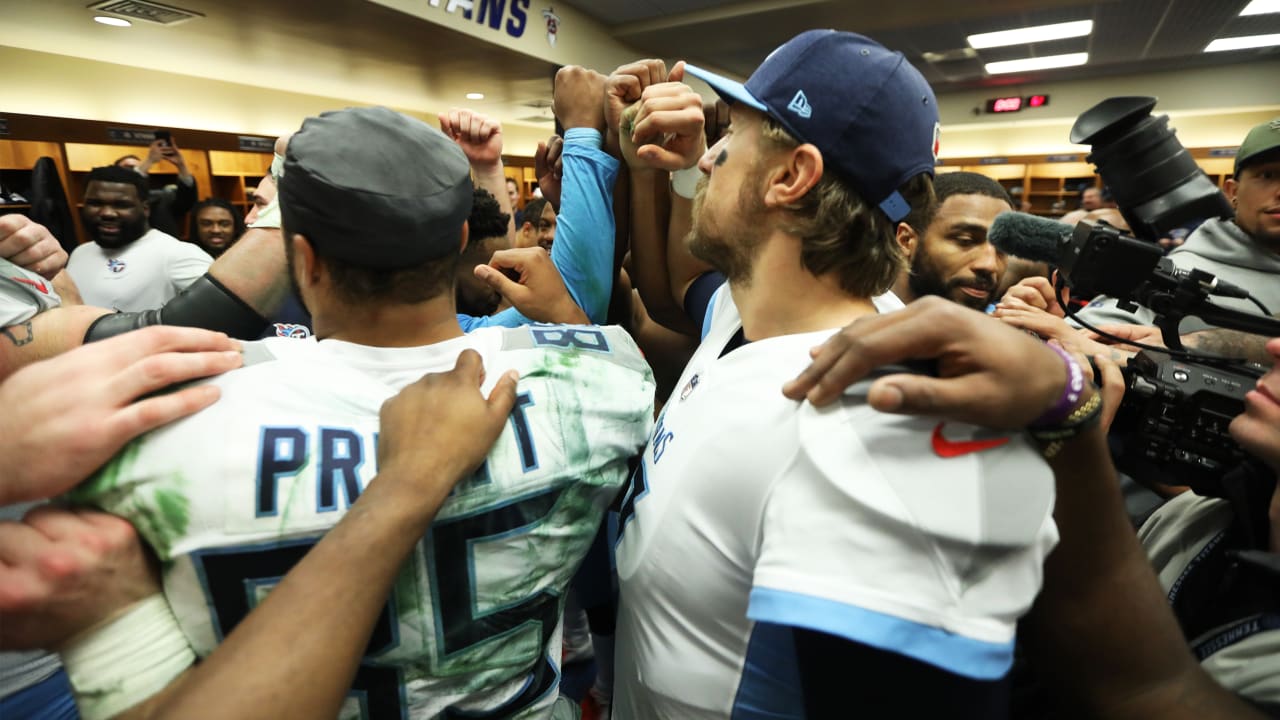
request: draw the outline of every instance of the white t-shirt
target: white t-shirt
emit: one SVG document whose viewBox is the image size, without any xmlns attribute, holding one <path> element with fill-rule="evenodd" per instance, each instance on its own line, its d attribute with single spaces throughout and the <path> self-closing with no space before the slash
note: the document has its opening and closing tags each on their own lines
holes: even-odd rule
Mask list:
<svg viewBox="0 0 1280 720">
<path fill-rule="evenodd" d="M 158 308 L 205 273 L 213 259 L 199 247 L 152 228 L 136 241 L 118 249 L 104 249 L 95 242 L 82 244 L 72 252 L 66 268 L 79 290 L 85 304 L 122 311 L 138 311 Z"/>
<path fill-rule="evenodd" d="M 618 327 L 537 326 L 483 329 L 450 341 L 416 348 L 375 348 L 331 340 L 273 338 L 246 345 L 246 357 L 275 356 L 208 381 L 221 389 L 221 400 L 206 410 L 137 439 L 72 496 L 132 520 L 165 566 L 164 593 L 197 654 L 206 656 L 328 529 L 337 523 L 375 475 L 379 410 L 383 401 L 427 373 L 453 369 L 459 352 L 470 347 L 483 356 L 487 394 L 506 369 L 519 370 L 518 400 L 509 422 L 479 472 L 456 487 L 403 567 L 340 718 L 379 717 L 437 718 L 462 716 L 547 718 L 558 693 L 561 601 L 609 506 L 624 485 L 630 460 L 643 445 L 653 417 L 653 377 L 631 338 Z"/>
<path fill-rule="evenodd" d="M 866 380 L 850 389 L 842 401 L 821 409 L 783 397 L 780 387 L 809 364 L 808 350 L 826 339 L 832 331 L 768 338 L 719 354 L 742 325 L 730 294 L 723 288 L 712 302 L 709 331 L 665 405 L 622 506 L 617 562 L 621 589 L 614 717 L 618 720 L 692 720 L 738 717 L 792 718 L 804 716 L 789 625 L 816 630 L 927 662 L 950 672 L 981 679 L 1002 678 L 1011 666 L 1016 620 L 1028 610 L 1042 583 L 1042 562 L 1058 538 L 1052 516 L 1054 485 L 1048 466 L 1022 438 L 961 424 L 879 413 L 865 404 Z M 880 310 L 901 305 L 888 297 L 876 301 Z"/>
<path fill-rule="evenodd" d="M 49 281 L 39 275 L 16 265 L 4 259 L 0 259 L 0 328 L 26 322 L 39 313 L 60 305 L 60 298 Z"/>
</svg>

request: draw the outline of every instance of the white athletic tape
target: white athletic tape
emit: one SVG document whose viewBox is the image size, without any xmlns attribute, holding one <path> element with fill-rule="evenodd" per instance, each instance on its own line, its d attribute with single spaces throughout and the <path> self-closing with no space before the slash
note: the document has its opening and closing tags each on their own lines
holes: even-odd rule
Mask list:
<svg viewBox="0 0 1280 720">
<path fill-rule="evenodd" d="M 283 176 L 285 157 L 279 154 L 274 154 L 269 173 L 278 186 L 280 179 Z"/>
<path fill-rule="evenodd" d="M 149 698 L 164 688 L 194 663 L 195 656 L 163 595 L 156 594 L 138 603 L 122 616 L 59 651 L 83 720 L 107 720 Z"/>
<path fill-rule="evenodd" d="M 674 192 L 681 197 L 688 199 L 693 199 L 696 193 L 697 185 L 703 174 L 699 168 L 695 165 L 694 167 L 688 168 L 671 173 L 671 185 Z"/>
<path fill-rule="evenodd" d="M 279 196 L 275 197 L 269 203 L 260 210 L 256 220 L 249 226 L 253 228 L 262 228 L 279 229 L 281 226 L 281 216 L 279 202 Z"/>
</svg>

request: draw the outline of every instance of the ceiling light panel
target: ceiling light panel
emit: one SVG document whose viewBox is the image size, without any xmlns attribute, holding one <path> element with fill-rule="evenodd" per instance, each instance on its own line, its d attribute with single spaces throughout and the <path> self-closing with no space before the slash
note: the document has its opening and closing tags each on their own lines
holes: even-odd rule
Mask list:
<svg viewBox="0 0 1280 720">
<path fill-rule="evenodd" d="M 1280 45 L 1280 33 L 1229 38 L 1221 38 L 1213 40 L 1204 50 L 1204 52 L 1214 52 L 1240 50 Z"/>
<path fill-rule="evenodd" d="M 971 47 L 979 49 L 1041 42 L 1086 36 L 1092 34 L 1093 24 L 1092 20 L 1070 22 L 970 35 L 967 40 Z"/>
<path fill-rule="evenodd" d="M 985 66 L 986 72 L 992 75 L 1079 66 L 1086 64 L 1089 57 L 1088 53 L 1072 53 L 1067 54 L 988 63 Z"/>
<path fill-rule="evenodd" d="M 1253 0 L 1240 12 L 1240 16 L 1245 16 L 1275 13 L 1280 13 L 1280 0 Z"/>
</svg>

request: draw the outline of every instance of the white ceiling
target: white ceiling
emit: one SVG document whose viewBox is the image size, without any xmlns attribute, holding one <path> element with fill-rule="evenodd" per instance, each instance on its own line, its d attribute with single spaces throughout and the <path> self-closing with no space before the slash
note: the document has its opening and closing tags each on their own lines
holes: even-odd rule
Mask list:
<svg viewBox="0 0 1280 720">
<path fill-rule="evenodd" d="M 1203 55 L 1203 43 L 1218 33 L 1280 32 L 1280 14 L 1241 19 L 1235 16 L 1247 0 L 895 0 L 737 0 L 571 0 L 567 3 L 602 21 L 616 40 L 660 57 L 687 57 L 746 76 L 779 42 L 807 27 L 838 27 L 863 31 L 909 56 L 941 93 L 981 85 L 1092 77 L 1280 57 L 1277 49 Z M 527 123 L 550 112 L 530 106 L 549 101 L 554 65 L 364 0 L 168 0 L 172 4 L 205 16 L 173 27 L 137 23 L 123 30 L 92 23 L 86 0 L 0 0 L 0 44 L 281 90 L 426 111 L 462 105 L 488 112 L 505 122 Z M 987 78 L 976 65 L 933 66 L 922 59 L 922 53 L 962 47 L 966 33 L 1087 17 L 1097 20 L 1096 33 L 1089 39 L 983 52 L 983 60 L 1066 51 L 1083 45 L 1095 58 L 1088 66 L 1030 76 Z M 141 103 L 165 101 L 147 96 L 146 88 L 103 88 L 103 92 L 127 92 Z M 466 101 L 467 92 L 484 92 L 486 100 Z"/>
<path fill-rule="evenodd" d="M 609 0 L 570 0 L 573 5 L 605 24 L 618 40 L 670 57 L 686 57 L 746 76 L 770 51 L 798 32 L 819 26 L 861 32 L 902 53 L 923 72 L 938 94 L 963 88 L 1080 79 L 1257 61 L 1266 57 L 1280 57 L 1280 48 L 1206 54 L 1201 51 L 1214 38 L 1280 32 L 1280 13 L 1238 17 L 1248 0 L 982 0 L 978 2 L 925 0 Z M 1089 19 L 1095 22 L 1093 34 L 1087 38 L 982 50 L 973 60 L 931 64 L 922 55 L 964 48 L 967 34 Z M 1089 51 L 1090 64 L 1067 69 L 1017 75 L 987 76 L 982 68 L 985 62 Z"/>
</svg>

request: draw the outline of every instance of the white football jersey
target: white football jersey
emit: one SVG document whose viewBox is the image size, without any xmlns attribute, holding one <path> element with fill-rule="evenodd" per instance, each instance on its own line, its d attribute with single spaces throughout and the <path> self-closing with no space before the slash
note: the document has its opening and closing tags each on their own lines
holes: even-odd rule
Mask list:
<svg viewBox="0 0 1280 720">
<path fill-rule="evenodd" d="M 729 292 L 723 287 L 712 304 L 708 333 L 664 407 L 623 503 L 617 559 L 621 591 L 614 719 L 623 720 L 803 717 L 791 626 L 812 629 L 927 662 L 956 674 L 986 679 L 1003 677 L 1011 665 L 1016 620 L 1028 610 L 1042 582 L 1042 562 L 1058 538 L 1052 516 L 1054 479 L 1040 456 L 1022 438 L 955 423 L 879 413 L 865 403 L 866 381 L 854 387 L 841 401 L 822 409 L 784 398 L 780 387 L 809 364 L 808 350 L 828 338 L 831 331 L 768 338 L 720 354 L 742 324 Z"/>
<path fill-rule="evenodd" d="M 482 354 L 487 380 L 485 394 L 507 369 L 519 370 L 518 400 L 509 423 L 480 470 L 453 491 L 400 575 L 372 637 L 342 718 L 547 717 L 558 690 L 562 595 L 625 479 L 629 460 L 641 449 L 652 423 L 654 380 L 630 337 L 618 327 L 536 326 L 486 329 L 449 341 L 418 348 L 375 348 L 331 340 L 270 339 L 246 346 L 246 357 L 271 356 L 213 380 L 223 397 L 207 410 L 139 438 L 74 494 L 74 499 L 97 504 L 132 521 L 163 562 L 165 593 L 197 655 L 207 655 L 331 526 L 336 524 L 375 474 L 379 411 L 383 401 L 426 373 L 452 369 L 459 353 L 469 347 Z"/>
</svg>

